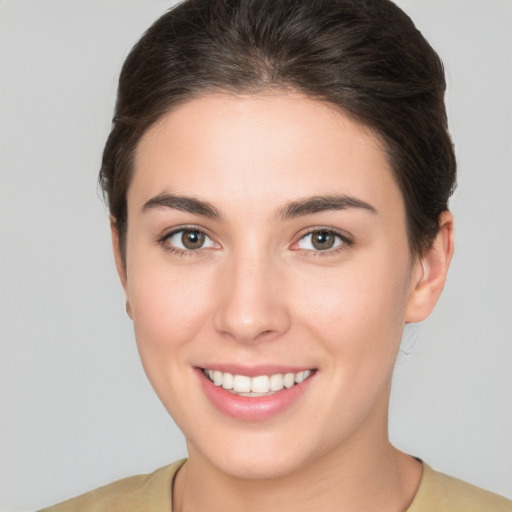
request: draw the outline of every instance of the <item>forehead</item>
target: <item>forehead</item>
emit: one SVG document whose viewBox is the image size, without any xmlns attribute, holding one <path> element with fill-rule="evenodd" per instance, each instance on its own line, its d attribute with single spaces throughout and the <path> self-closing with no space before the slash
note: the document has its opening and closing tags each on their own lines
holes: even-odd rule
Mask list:
<svg viewBox="0 0 512 512">
<path fill-rule="evenodd" d="M 392 196 L 401 204 L 401 199 L 382 143 L 374 133 L 332 105 L 296 94 L 275 93 L 238 96 L 223 94 L 212 94 L 190 100 L 165 115 L 142 137 L 135 155 L 135 171 L 128 195 L 128 203 L 136 202 L 140 204 L 155 195 L 167 192 L 212 198 L 217 202 L 229 205 L 242 196 L 247 204 L 273 204 L 306 196 L 339 193 L 379 202 Z"/>
</svg>

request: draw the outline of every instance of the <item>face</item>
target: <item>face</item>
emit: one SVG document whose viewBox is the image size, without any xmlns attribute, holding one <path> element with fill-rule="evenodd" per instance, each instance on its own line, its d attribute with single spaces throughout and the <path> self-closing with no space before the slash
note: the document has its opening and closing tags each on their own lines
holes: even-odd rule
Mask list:
<svg viewBox="0 0 512 512">
<path fill-rule="evenodd" d="M 218 94 L 193 99 L 166 115 L 145 134 L 137 150 L 134 176 L 128 192 L 128 224 L 125 268 L 120 270 L 142 362 L 155 391 L 187 438 L 190 456 L 202 459 L 231 475 L 260 478 L 281 476 L 336 453 L 373 451 L 386 438 L 388 400 L 392 371 L 412 296 L 421 271 L 409 252 L 404 203 L 380 142 L 369 130 L 324 103 L 289 94 L 232 96 Z"/>
</svg>

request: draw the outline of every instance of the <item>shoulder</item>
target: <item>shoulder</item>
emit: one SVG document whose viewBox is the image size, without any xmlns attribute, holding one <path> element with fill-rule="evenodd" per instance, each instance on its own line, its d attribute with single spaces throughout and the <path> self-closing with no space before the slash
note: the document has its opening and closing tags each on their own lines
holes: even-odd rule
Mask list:
<svg viewBox="0 0 512 512">
<path fill-rule="evenodd" d="M 166 512 L 171 510 L 172 500 L 171 492 L 173 478 L 184 462 L 183 460 L 159 469 L 150 474 L 133 476 L 112 483 L 48 508 L 43 509 L 39 512 L 127 512 L 145 510 L 151 510 L 157 512 L 161 510 Z"/>
<path fill-rule="evenodd" d="M 421 483 L 414 500 L 407 512 L 492 512 L 512 512 L 512 501 L 500 496 L 434 470 L 423 462 L 424 473 Z"/>
</svg>

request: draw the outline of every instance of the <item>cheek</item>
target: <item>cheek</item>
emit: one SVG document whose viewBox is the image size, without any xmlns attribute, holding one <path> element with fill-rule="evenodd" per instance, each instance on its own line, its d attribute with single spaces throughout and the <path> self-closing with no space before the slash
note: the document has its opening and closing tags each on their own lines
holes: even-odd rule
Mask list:
<svg viewBox="0 0 512 512">
<path fill-rule="evenodd" d="M 355 267 L 334 271 L 328 280 L 314 279 L 314 293 L 307 294 L 300 306 L 302 313 L 294 315 L 301 320 L 307 338 L 316 340 L 322 347 L 323 353 L 329 355 L 324 360 L 324 375 L 331 384 L 327 392 L 325 417 L 330 418 L 332 414 L 332 404 L 343 404 L 342 410 L 338 412 L 339 423 L 334 430 L 341 436 L 346 425 L 354 425 L 361 420 L 379 403 L 383 407 L 375 409 L 384 416 L 387 409 L 387 400 L 394 366 L 401 339 L 404 322 L 406 294 L 406 281 L 403 270 L 396 271 L 391 264 L 384 272 L 381 266 L 374 267 L 379 271 L 371 271 L 372 267 L 365 265 L 361 272 Z"/>
<path fill-rule="evenodd" d="M 353 357 L 376 359 L 386 353 L 391 357 L 398 349 L 404 324 L 408 285 L 408 279 L 406 274 L 407 262 L 394 262 L 388 259 L 389 265 L 383 265 L 383 260 L 372 262 L 363 261 L 314 276 L 309 277 L 308 293 L 298 294 L 297 308 L 302 311 L 295 316 L 301 317 L 309 329 L 318 333 L 333 352 L 342 352 L 351 353 Z"/>
<path fill-rule="evenodd" d="M 171 269 L 156 262 L 149 261 L 139 266 L 133 265 L 136 271 L 129 275 L 128 293 L 138 347 L 145 367 L 150 360 L 160 366 L 166 357 L 178 358 L 177 349 L 197 337 L 198 332 L 205 328 L 206 322 L 205 318 L 211 305 L 212 292 L 201 275 L 186 268 Z"/>
</svg>

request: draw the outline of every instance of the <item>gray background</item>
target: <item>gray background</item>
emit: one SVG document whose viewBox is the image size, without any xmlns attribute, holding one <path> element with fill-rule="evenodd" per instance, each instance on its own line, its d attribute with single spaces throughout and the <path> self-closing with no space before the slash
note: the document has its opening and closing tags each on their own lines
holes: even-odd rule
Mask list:
<svg viewBox="0 0 512 512">
<path fill-rule="evenodd" d="M 107 217 L 96 187 L 96 175 L 111 116 L 118 72 L 124 57 L 143 30 L 171 4 L 161 0 L 0 0 L 0 215 L 1 261 L 0 332 L 1 336 L 0 511 L 32 510 L 131 474 L 148 472 L 186 454 L 182 437 L 155 396 L 142 371 L 111 256 Z M 409 326 L 397 367 L 391 406 L 391 437 L 399 447 L 426 460 L 436 468 L 512 498 L 512 278 L 511 151 L 512 117 L 512 2 L 508 0 L 403 0 L 399 1 L 441 55 L 447 68 L 450 125 L 458 155 L 461 178 L 451 206 L 456 218 L 456 253 L 444 295 L 432 317 L 420 326 Z"/>
</svg>

